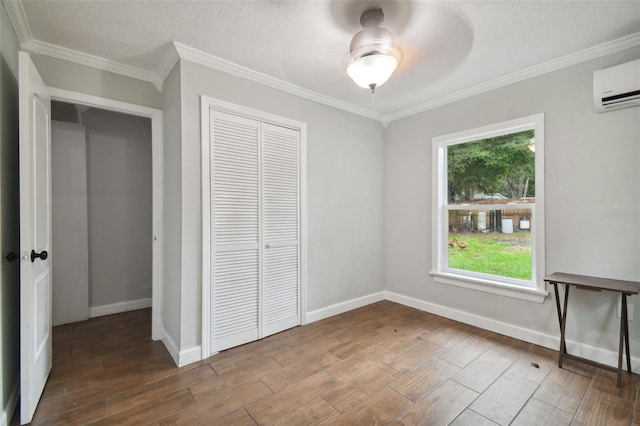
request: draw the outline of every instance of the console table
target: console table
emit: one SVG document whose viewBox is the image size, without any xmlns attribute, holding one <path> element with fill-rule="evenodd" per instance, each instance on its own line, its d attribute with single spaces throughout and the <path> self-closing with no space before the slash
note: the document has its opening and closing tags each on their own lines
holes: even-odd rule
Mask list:
<svg viewBox="0 0 640 426">
<path fill-rule="evenodd" d="M 627 304 L 627 296 L 640 293 L 640 282 L 627 281 L 562 273 L 553 273 L 543 279 L 554 286 L 556 303 L 561 334 L 558 366 L 562 369 L 563 358 L 571 359 L 612 370 L 617 372 L 617 386 L 622 387 L 622 369 L 623 347 L 625 351 L 628 374 L 631 374 Z M 570 286 L 591 291 L 610 291 L 620 293 L 621 297 L 621 309 L 620 338 L 617 369 L 580 357 L 567 353 L 565 338 L 567 310 Z M 563 308 L 561 308 L 558 284 L 565 284 L 565 291 L 563 303 Z"/>
</svg>

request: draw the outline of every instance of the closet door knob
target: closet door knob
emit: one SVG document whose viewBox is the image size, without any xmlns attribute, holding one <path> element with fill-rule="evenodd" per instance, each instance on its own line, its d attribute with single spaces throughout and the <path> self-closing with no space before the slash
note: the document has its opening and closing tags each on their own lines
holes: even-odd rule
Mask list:
<svg viewBox="0 0 640 426">
<path fill-rule="evenodd" d="M 265 247 L 266 249 L 270 249 L 271 248 L 271 244 L 266 244 Z"/>
<path fill-rule="evenodd" d="M 38 258 L 42 260 L 46 260 L 48 258 L 48 254 L 46 250 L 41 251 L 43 252 L 38 253 L 34 250 L 32 250 L 31 253 L 31 261 L 35 263 L 35 259 Z"/>
</svg>

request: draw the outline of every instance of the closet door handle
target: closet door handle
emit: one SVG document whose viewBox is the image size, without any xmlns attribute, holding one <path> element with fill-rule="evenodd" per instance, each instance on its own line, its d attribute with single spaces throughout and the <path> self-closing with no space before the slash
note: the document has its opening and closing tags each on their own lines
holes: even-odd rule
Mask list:
<svg viewBox="0 0 640 426">
<path fill-rule="evenodd" d="M 34 250 L 32 250 L 31 253 L 31 259 L 32 263 L 35 262 L 35 259 L 38 258 L 42 260 L 46 260 L 48 258 L 48 254 L 46 250 L 41 251 L 43 252 L 38 253 Z"/>
<path fill-rule="evenodd" d="M 271 244 L 266 244 L 265 247 L 266 249 L 270 249 L 272 247 Z"/>
</svg>

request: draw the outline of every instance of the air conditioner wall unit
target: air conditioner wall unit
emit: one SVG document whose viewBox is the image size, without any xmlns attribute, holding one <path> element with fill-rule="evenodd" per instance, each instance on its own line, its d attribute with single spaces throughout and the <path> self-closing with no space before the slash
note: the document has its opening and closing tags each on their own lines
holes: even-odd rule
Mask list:
<svg viewBox="0 0 640 426">
<path fill-rule="evenodd" d="M 640 59 L 600 70 L 594 71 L 593 84 L 593 97 L 595 110 L 599 112 L 603 112 L 640 105 Z"/>
</svg>

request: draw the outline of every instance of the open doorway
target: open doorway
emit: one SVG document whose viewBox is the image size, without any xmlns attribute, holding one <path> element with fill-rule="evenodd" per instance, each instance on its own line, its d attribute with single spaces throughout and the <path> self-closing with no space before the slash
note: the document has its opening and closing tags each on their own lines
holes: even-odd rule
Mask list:
<svg viewBox="0 0 640 426">
<path fill-rule="evenodd" d="M 53 252 L 47 255 L 51 248 L 51 101 L 59 101 L 151 119 L 152 171 L 152 233 L 147 236 L 152 245 L 152 309 L 145 309 L 151 319 L 151 339 L 156 340 L 162 339 L 166 347 L 166 335 L 162 326 L 162 222 L 163 163 L 162 142 L 162 111 L 158 109 L 55 88 L 46 87 L 28 54 L 20 51 L 20 144 L 20 207 L 21 261 L 20 330 L 20 361 L 21 421 L 26 424 L 31 420 L 50 374 L 58 374 L 52 368 L 52 335 L 57 333 L 52 327 L 52 295 L 51 258 L 56 256 Z M 68 367 L 83 374 L 90 371 L 79 366 L 75 357 Z M 90 348 L 101 354 L 102 347 L 94 345 Z M 84 356 L 84 360 L 95 361 L 95 356 Z M 149 337 L 148 323 L 144 334 Z M 110 317 L 99 317 L 86 323 Z M 91 336 L 96 336 L 96 330 L 91 330 Z M 30 256 L 33 262 L 27 262 Z M 178 358 L 170 353 L 173 359 Z"/>
<path fill-rule="evenodd" d="M 152 241 L 152 298 L 151 339 L 156 340 L 162 340 L 168 349 L 171 345 L 167 345 L 162 319 L 163 295 L 163 270 L 162 266 L 163 252 L 163 165 L 163 119 L 161 110 L 144 106 L 66 90 L 48 87 L 47 91 L 52 100 L 75 105 L 120 113 L 133 116 L 151 119 L 152 159 L 152 233 L 149 237 Z M 177 353 L 170 351 L 177 364 Z"/>
<path fill-rule="evenodd" d="M 152 240 L 153 193 L 152 164 L 152 127 L 150 118 L 58 101 L 52 103 L 51 143 L 52 175 L 52 231 L 53 325 L 58 325 L 152 306 L 153 247 Z"/>
</svg>

